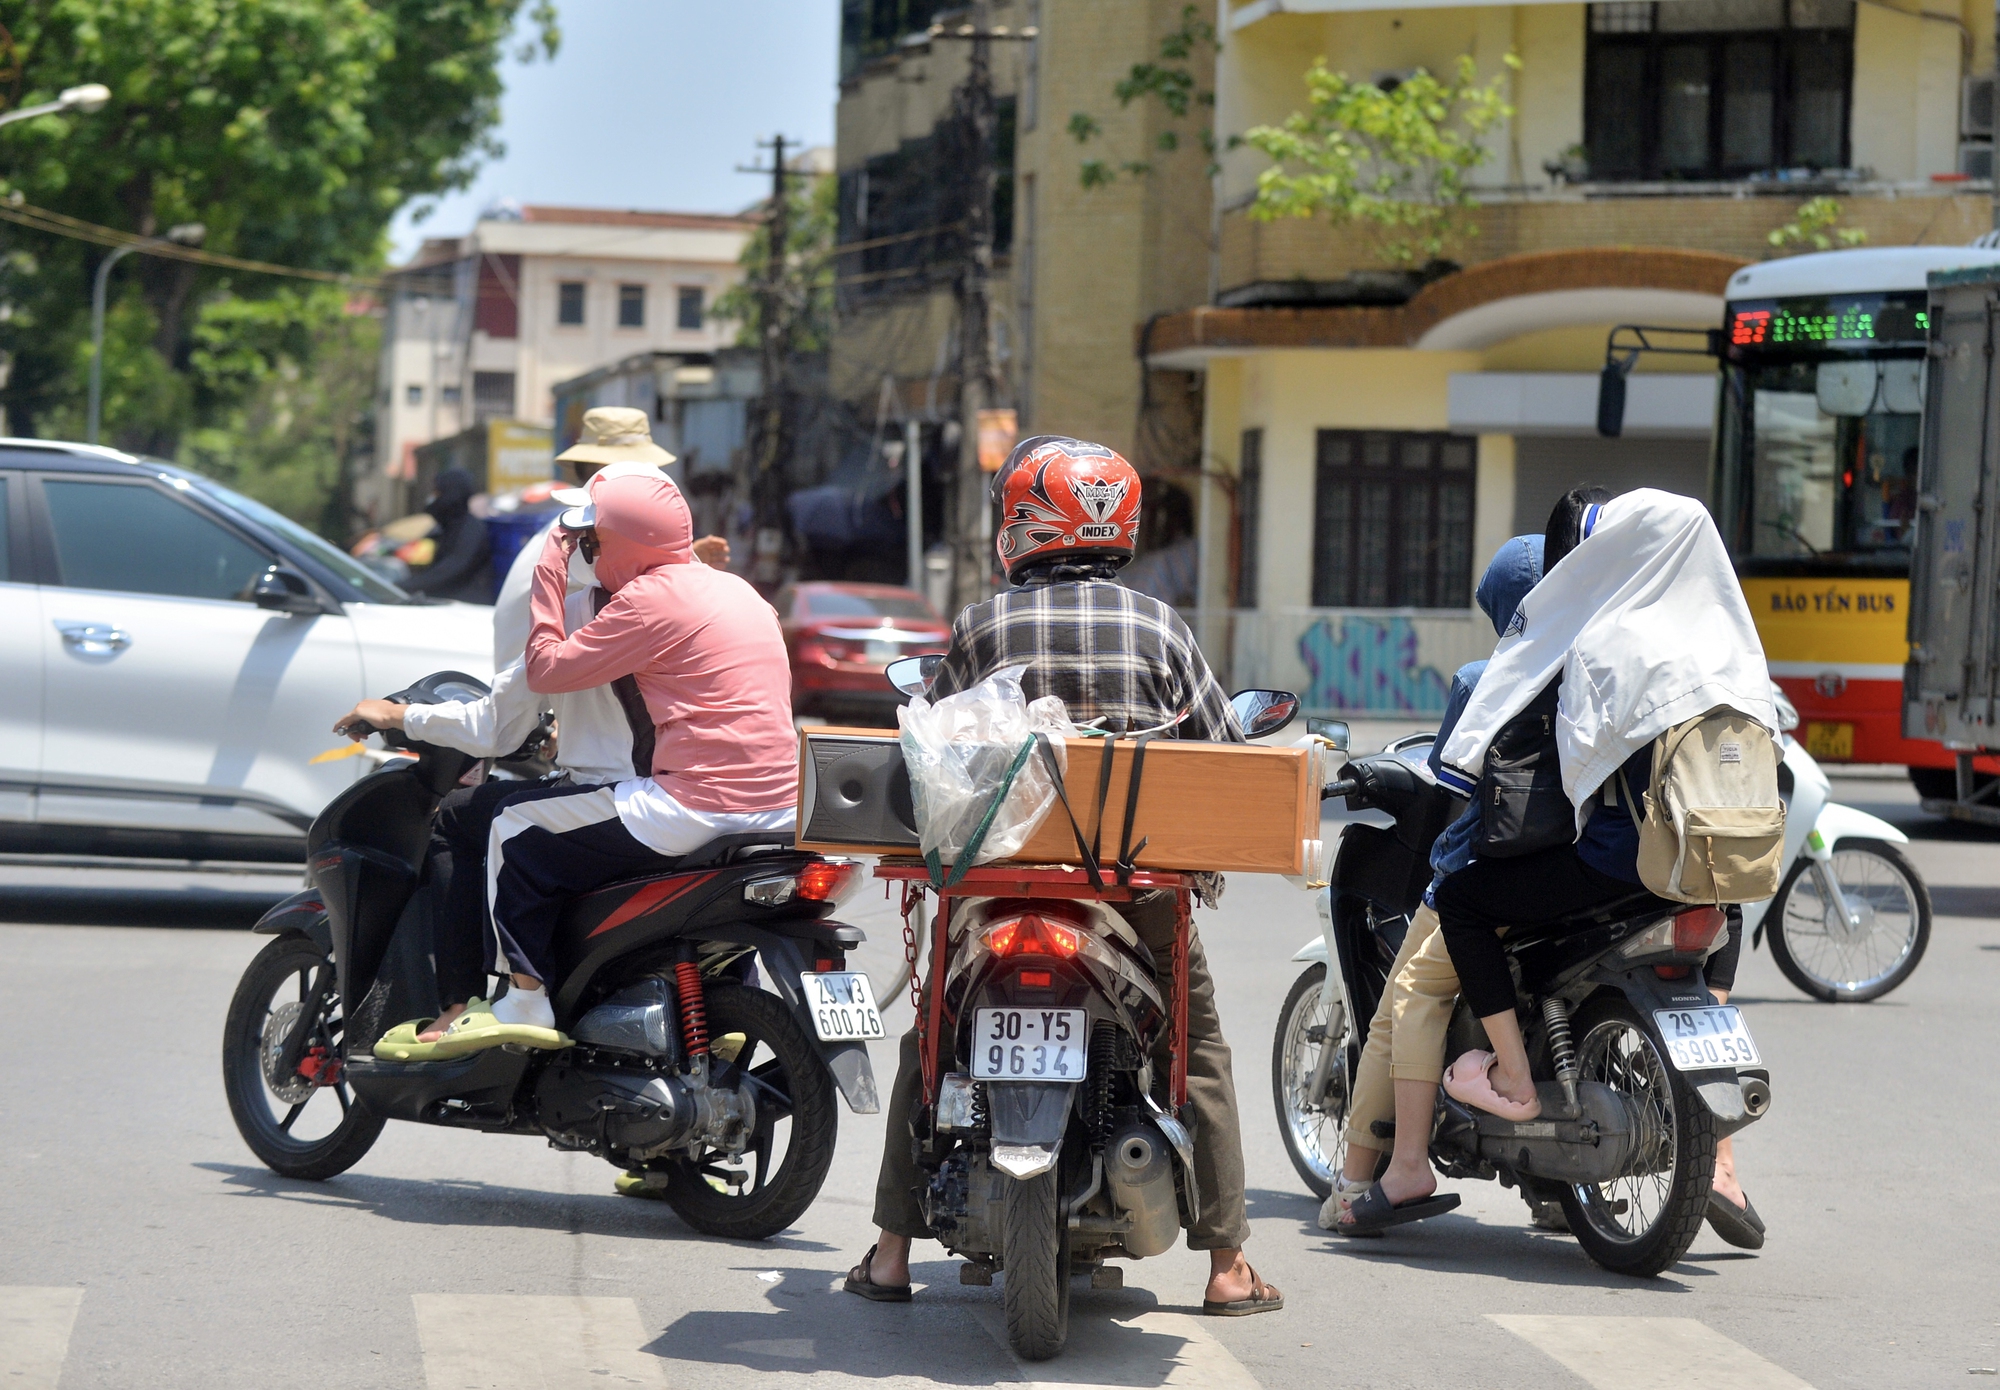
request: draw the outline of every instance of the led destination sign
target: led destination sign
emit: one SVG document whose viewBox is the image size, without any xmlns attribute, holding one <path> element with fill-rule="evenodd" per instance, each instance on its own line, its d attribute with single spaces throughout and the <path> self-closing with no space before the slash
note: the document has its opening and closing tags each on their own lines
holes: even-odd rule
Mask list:
<svg viewBox="0 0 2000 1390">
<path fill-rule="evenodd" d="M 1922 292 L 1807 296 L 1776 300 L 1740 301 L 1730 305 L 1726 335 L 1729 346 L 1736 349 L 1815 348 L 1860 348 L 1921 343 L 1929 336 L 1925 296 Z"/>
</svg>

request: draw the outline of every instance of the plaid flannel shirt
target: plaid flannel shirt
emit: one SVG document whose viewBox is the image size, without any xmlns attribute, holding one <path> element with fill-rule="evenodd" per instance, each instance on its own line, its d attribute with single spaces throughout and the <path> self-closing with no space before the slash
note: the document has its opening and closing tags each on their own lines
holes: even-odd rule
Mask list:
<svg viewBox="0 0 2000 1390">
<path fill-rule="evenodd" d="M 1187 720 L 1165 735 L 1205 741 L 1244 742 L 1242 729 L 1186 624 L 1171 607 L 1109 579 L 1035 580 L 965 609 L 955 621 L 949 650 L 932 683 L 932 699 L 963 691 L 1009 665 L 1027 665 L 1021 681 L 1027 699 L 1053 694 L 1063 699 L 1072 720 L 1081 725 L 1103 716 L 1102 728 L 1121 733 L 1158 726 L 1188 710 Z"/>
</svg>

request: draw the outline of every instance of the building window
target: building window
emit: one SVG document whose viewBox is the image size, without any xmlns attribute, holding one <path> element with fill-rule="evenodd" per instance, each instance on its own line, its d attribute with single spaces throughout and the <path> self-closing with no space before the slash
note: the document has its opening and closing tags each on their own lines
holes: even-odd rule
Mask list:
<svg viewBox="0 0 2000 1390">
<path fill-rule="evenodd" d="M 1465 437 L 1434 434 L 1321 430 L 1317 434 L 1312 602 L 1319 607 L 1461 607 L 1470 602 L 1475 440 Z"/>
<path fill-rule="evenodd" d="M 1261 457 L 1262 429 L 1243 430 L 1241 437 L 1238 484 L 1236 501 L 1238 565 L 1235 606 L 1251 610 L 1258 606 L 1258 545 L 1261 502 L 1262 465 Z"/>
<path fill-rule="evenodd" d="M 585 282 L 565 281 L 558 284 L 558 308 L 557 321 L 559 325 L 579 326 L 585 323 Z"/>
<path fill-rule="evenodd" d="M 444 385 L 440 387 L 440 404 L 449 407 L 455 407 L 461 403 L 462 395 L 461 386 L 455 385 Z"/>
<path fill-rule="evenodd" d="M 1843 169 L 1848 161 L 1848 115 L 1853 56 L 1854 0 L 1674 0 L 1640 3 L 1591 4 L 1587 52 L 1585 131 L 1590 178 L 1605 180 L 1726 179 L 1780 168 Z"/>
<path fill-rule="evenodd" d="M 704 325 L 704 290 L 700 287 L 683 286 L 677 289 L 677 327 L 682 330 L 700 330 Z"/>
<path fill-rule="evenodd" d="M 644 285 L 624 284 L 619 286 L 618 297 L 618 326 L 626 328 L 643 328 L 645 323 L 645 311 L 646 289 Z"/>
<path fill-rule="evenodd" d="M 513 418 L 515 414 L 516 375 L 511 372 L 475 372 L 473 382 L 474 424 L 483 423 L 495 419 Z"/>
<path fill-rule="evenodd" d="M 420 384 L 411 384 L 406 387 L 406 401 L 409 406 L 421 406 L 424 399 L 424 387 Z"/>
</svg>

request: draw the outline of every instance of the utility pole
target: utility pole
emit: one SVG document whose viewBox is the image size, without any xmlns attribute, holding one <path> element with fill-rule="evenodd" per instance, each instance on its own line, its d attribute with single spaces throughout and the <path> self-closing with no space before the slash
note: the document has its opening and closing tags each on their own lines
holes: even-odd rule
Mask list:
<svg viewBox="0 0 2000 1390">
<path fill-rule="evenodd" d="M 962 219 L 964 252 L 957 287 L 959 318 L 959 459 L 947 505 L 947 531 L 952 551 L 951 604 L 954 610 L 987 597 L 994 560 L 991 550 L 991 508 L 979 454 L 979 417 L 992 403 L 997 387 L 991 344 L 992 213 L 997 175 L 993 160 L 996 110 L 992 71 L 993 43 L 1034 39 L 1039 31 L 1033 25 L 1014 30 L 991 25 L 990 0 L 972 0 L 969 24 L 931 27 L 931 39 L 963 39 L 971 42 L 968 76 L 954 94 L 954 116 L 969 147 L 965 152 L 967 172 Z"/>
<path fill-rule="evenodd" d="M 770 210 L 766 226 L 767 258 L 760 292 L 761 393 L 753 436 L 752 463 L 748 489 L 754 528 L 750 578 L 762 586 L 778 583 L 783 532 L 782 515 L 788 444 L 786 436 L 791 317 L 786 302 L 785 275 L 789 236 L 789 214 L 785 139 L 780 133 L 768 144 L 758 143 L 772 152 Z M 767 172 L 753 167 L 740 172 Z"/>
<path fill-rule="evenodd" d="M 967 77 L 955 97 L 962 134 L 970 146 L 965 206 L 962 213 L 965 253 L 959 279 L 960 417 L 959 460 L 952 503 L 952 611 L 984 599 L 989 589 L 993 558 L 987 552 L 991 509 L 979 456 L 979 414 L 990 406 L 994 389 L 991 336 L 992 211 L 996 179 L 992 156 L 996 109 L 992 80 L 992 43 L 989 0 L 975 0 L 971 7 L 970 59 Z"/>
</svg>

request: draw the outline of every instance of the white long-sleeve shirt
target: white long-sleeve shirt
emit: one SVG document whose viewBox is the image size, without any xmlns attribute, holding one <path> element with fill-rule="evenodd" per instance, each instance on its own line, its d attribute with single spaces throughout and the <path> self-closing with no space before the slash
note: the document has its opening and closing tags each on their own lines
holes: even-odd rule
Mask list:
<svg viewBox="0 0 2000 1390">
<path fill-rule="evenodd" d="M 557 766 L 582 785 L 608 785 L 651 774 L 650 767 L 634 767 L 632 726 L 610 685 L 565 694 L 543 695 L 529 690 L 523 659 L 518 655 L 496 673 L 489 696 L 474 702 L 408 706 L 403 726 L 408 737 L 485 758 L 503 756 L 522 746 L 545 709 L 553 709 L 558 723 Z M 590 589 L 570 591 L 565 601 L 565 628 L 573 633 L 591 618 Z"/>
</svg>

